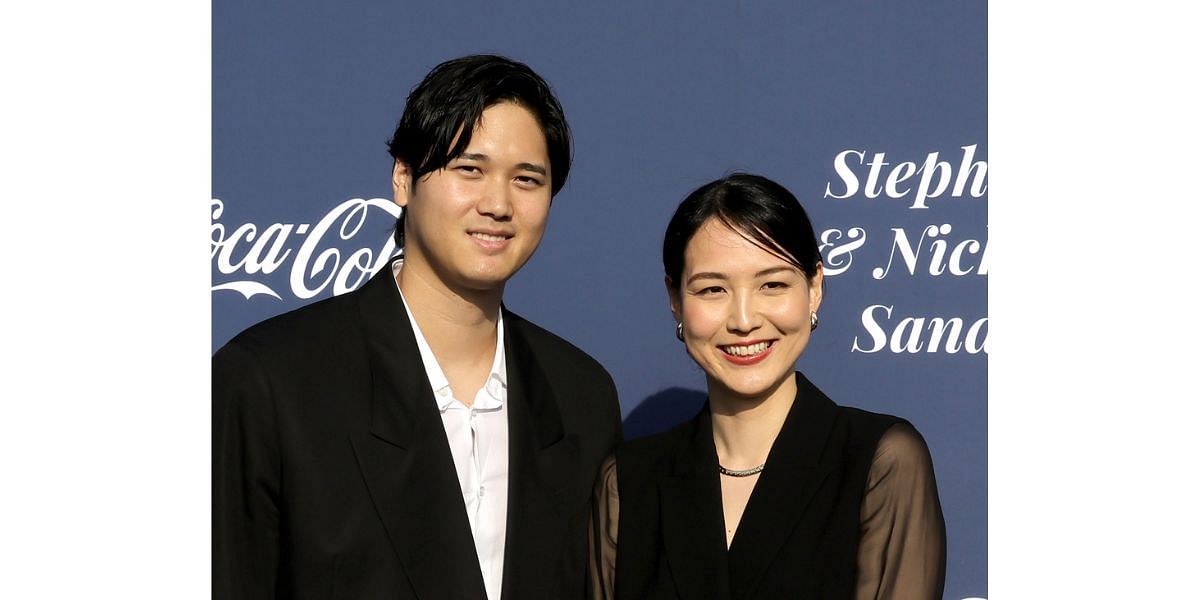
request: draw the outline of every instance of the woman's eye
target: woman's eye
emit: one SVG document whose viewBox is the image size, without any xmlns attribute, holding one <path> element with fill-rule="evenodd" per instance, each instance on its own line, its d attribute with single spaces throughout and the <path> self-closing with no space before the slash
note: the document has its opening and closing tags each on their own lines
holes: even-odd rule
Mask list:
<svg viewBox="0 0 1200 600">
<path fill-rule="evenodd" d="M 472 174 L 472 175 L 481 173 L 481 170 L 477 166 L 471 165 L 461 165 L 455 168 L 458 171 L 467 174 Z"/>
<path fill-rule="evenodd" d="M 724 291 L 724 289 L 718 286 L 710 286 L 705 288 L 700 289 L 697 293 L 700 295 L 708 295 L 720 293 Z"/>
<path fill-rule="evenodd" d="M 779 290 L 786 289 L 790 286 L 784 282 L 775 281 L 767 282 L 762 286 L 766 289 Z"/>
</svg>

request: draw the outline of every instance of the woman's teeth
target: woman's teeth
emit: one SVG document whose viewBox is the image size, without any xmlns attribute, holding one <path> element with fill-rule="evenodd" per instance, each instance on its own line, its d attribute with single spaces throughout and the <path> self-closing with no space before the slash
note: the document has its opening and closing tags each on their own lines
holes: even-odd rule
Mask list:
<svg viewBox="0 0 1200 600">
<path fill-rule="evenodd" d="M 759 354 L 765 351 L 769 346 L 770 342 L 761 342 L 756 344 L 750 345 L 724 346 L 722 350 L 727 353 L 736 356 L 751 356 Z"/>
</svg>

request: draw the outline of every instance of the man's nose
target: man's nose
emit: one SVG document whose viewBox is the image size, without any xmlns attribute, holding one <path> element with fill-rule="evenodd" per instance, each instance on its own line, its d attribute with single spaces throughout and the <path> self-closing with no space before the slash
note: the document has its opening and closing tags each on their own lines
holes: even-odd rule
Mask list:
<svg viewBox="0 0 1200 600">
<path fill-rule="evenodd" d="M 511 217 L 513 208 L 511 195 L 512 191 L 507 178 L 495 177 L 490 179 L 483 187 L 482 194 L 477 205 L 478 212 L 498 220 L 506 220 Z"/>
</svg>

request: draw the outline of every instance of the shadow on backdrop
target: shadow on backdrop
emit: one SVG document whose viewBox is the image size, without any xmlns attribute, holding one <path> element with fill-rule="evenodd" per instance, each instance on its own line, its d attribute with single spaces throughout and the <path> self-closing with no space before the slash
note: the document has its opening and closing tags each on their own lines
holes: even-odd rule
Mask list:
<svg viewBox="0 0 1200 600">
<path fill-rule="evenodd" d="M 704 392 L 676 387 L 672 387 L 649 396 L 636 407 L 623 421 L 624 439 L 629 440 L 664 431 L 695 416 L 706 402 L 707 396 Z"/>
</svg>

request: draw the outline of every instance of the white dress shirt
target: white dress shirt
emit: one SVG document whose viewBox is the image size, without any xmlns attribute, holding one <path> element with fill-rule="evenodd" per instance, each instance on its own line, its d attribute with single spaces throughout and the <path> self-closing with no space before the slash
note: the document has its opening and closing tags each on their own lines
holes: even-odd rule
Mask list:
<svg viewBox="0 0 1200 600">
<path fill-rule="evenodd" d="M 505 408 L 507 397 L 507 378 L 504 348 L 504 325 L 501 313 L 497 322 L 497 340 L 492 367 L 483 386 L 476 393 L 472 405 L 468 406 L 455 397 L 446 377 L 401 293 L 401 297 L 413 330 L 423 364 L 439 410 L 455 466 L 488 599 L 500 599 L 504 560 L 507 516 L 509 450 L 507 414 Z M 402 261 L 393 263 L 393 273 L 398 274 Z"/>
</svg>

